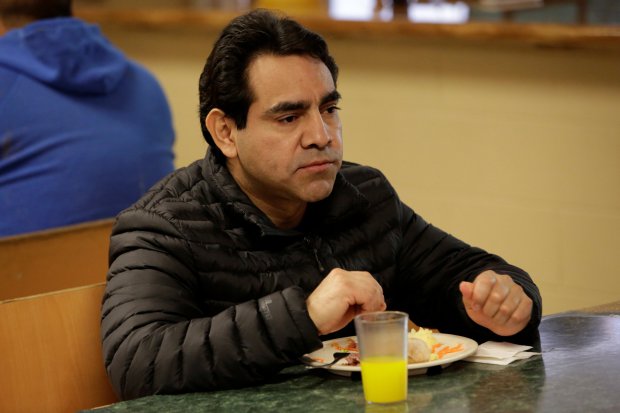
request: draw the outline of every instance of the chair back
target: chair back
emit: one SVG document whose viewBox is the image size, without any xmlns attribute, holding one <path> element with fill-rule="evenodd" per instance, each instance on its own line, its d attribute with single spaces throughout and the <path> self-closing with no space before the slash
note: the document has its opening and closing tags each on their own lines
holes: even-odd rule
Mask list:
<svg viewBox="0 0 620 413">
<path fill-rule="evenodd" d="M 32 412 L 67 413 L 109 404 L 118 401 L 108 380 L 103 363 L 100 335 L 100 322 L 101 304 L 105 283 L 92 285 L 0 302 L 0 412 Z"/>
<path fill-rule="evenodd" d="M 109 242 L 114 219 L 106 219 L 49 230 L 8 237 L 0 238 L 0 300 L 22 297 L 102 282 L 105 281 L 108 265 Z"/>
</svg>

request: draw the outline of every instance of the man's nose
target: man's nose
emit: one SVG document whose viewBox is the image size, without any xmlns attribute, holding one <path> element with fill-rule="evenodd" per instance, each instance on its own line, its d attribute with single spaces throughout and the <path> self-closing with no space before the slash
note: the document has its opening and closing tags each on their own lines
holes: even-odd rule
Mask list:
<svg viewBox="0 0 620 413">
<path fill-rule="evenodd" d="M 323 148 L 329 145 L 332 140 L 328 127 L 319 111 L 315 111 L 309 118 L 307 128 L 304 132 L 304 136 L 302 138 L 302 145 L 305 147 L 310 147 L 314 146 L 319 148 Z"/>
</svg>

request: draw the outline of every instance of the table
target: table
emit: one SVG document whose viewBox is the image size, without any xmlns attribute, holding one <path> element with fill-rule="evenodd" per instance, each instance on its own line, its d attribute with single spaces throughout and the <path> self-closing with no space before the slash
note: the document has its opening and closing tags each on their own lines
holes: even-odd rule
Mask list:
<svg viewBox="0 0 620 413">
<path fill-rule="evenodd" d="M 458 361 L 444 369 L 431 370 L 425 375 L 410 376 L 408 404 L 390 408 L 365 405 L 361 382 L 320 370 L 310 370 L 297 366 L 286 369 L 271 382 L 255 387 L 232 390 L 169 396 L 151 396 L 119 403 L 94 410 L 93 413 L 132 412 L 285 412 L 363 412 L 367 413 L 434 412 L 605 412 L 620 411 L 620 315 L 613 313 L 599 313 L 572 312 L 544 317 L 540 327 L 540 342 L 536 345 L 544 354 L 503 366 L 499 366 Z"/>
</svg>

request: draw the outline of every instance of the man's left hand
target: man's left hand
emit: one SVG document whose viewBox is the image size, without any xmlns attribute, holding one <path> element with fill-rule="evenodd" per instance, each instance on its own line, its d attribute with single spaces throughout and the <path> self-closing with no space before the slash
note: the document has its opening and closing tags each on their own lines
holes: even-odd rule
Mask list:
<svg viewBox="0 0 620 413">
<path fill-rule="evenodd" d="M 499 274 L 489 270 L 478 275 L 473 282 L 461 282 L 459 288 L 463 296 L 463 302 L 468 315 L 473 321 L 501 336 L 509 336 L 520 332 L 530 320 L 533 306 L 533 302 L 525 293 L 522 287 L 514 282 L 510 276 Z"/>
</svg>

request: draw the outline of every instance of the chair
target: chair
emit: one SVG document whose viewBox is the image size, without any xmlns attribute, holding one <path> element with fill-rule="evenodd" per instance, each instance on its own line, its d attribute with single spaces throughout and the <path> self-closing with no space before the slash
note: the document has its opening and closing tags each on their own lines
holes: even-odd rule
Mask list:
<svg viewBox="0 0 620 413">
<path fill-rule="evenodd" d="M 103 361 L 99 330 L 101 302 L 105 283 L 92 285 L 0 302 L 0 412 L 32 412 L 65 413 L 105 405 L 118 401 L 106 376 Z"/>
<path fill-rule="evenodd" d="M 43 231 L 8 237 L 0 238 L 0 300 L 26 296 L 97 283 L 104 281 L 108 267 L 108 257 L 109 241 L 114 219 L 107 219 Z"/>
</svg>

